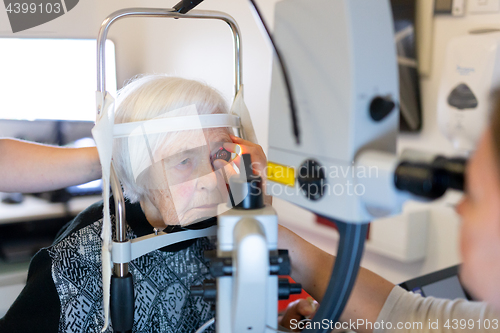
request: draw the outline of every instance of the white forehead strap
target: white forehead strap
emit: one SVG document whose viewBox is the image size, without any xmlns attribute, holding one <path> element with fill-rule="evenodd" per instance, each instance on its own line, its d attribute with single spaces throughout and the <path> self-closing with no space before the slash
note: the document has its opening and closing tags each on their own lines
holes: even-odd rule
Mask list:
<svg viewBox="0 0 500 333">
<path fill-rule="evenodd" d="M 199 115 L 164 118 L 135 122 L 116 124 L 113 127 L 113 134 L 115 138 L 120 138 L 139 134 L 150 134 L 200 129 L 217 128 L 224 127 L 241 128 L 240 118 L 237 116 L 229 114 L 210 114 L 206 115 Z M 145 129 L 146 133 L 142 131 L 138 133 L 137 128 Z"/>
</svg>

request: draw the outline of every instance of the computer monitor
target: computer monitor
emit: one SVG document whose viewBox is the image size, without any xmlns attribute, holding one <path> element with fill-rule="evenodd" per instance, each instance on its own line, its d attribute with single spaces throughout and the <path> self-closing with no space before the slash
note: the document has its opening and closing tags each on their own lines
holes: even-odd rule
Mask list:
<svg viewBox="0 0 500 333">
<path fill-rule="evenodd" d="M 459 264 L 445 269 L 412 279 L 400 284 L 401 287 L 409 291 L 420 294 L 425 297 L 431 296 L 436 298 L 455 299 L 460 298 L 469 300 L 473 300 L 469 293 L 465 289 L 462 285 L 459 278 Z"/>
<path fill-rule="evenodd" d="M 0 38 L 0 71 L 1 75 L 0 88 L 2 95 L 0 99 L 0 118 L 5 119 L 18 120 L 95 121 L 96 114 L 95 93 L 97 85 L 96 65 L 97 61 L 97 41 L 90 39 L 57 39 L 35 38 Z M 112 95 L 116 93 L 116 77 L 115 50 L 113 42 L 109 40 L 106 43 L 106 88 Z"/>
<path fill-rule="evenodd" d="M 36 140 L 43 143 L 66 145 L 75 140 L 84 137 L 91 137 L 90 129 L 96 118 L 97 62 L 97 41 L 93 39 L 58 39 L 36 38 L 0 38 L 0 71 L 1 75 L 0 84 L 0 122 L 8 123 L 7 128 L 15 127 L 20 138 L 34 139 L 26 136 L 25 129 L 44 128 Z M 115 56 L 115 47 L 113 41 L 107 40 L 105 66 L 106 90 L 116 96 L 117 86 Z M 93 182 L 68 188 L 67 193 L 71 195 L 93 194 L 99 192 L 101 187 L 100 181 Z M 71 138 L 64 136 L 61 128 L 65 126 L 77 129 L 70 132 Z M 0 133 L 3 136 L 12 134 Z"/>
</svg>

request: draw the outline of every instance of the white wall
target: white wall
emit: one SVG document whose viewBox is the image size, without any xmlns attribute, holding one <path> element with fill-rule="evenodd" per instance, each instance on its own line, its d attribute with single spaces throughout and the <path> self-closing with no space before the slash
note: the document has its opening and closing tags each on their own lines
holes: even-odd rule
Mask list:
<svg viewBox="0 0 500 333">
<path fill-rule="evenodd" d="M 224 22 L 215 20 L 202 20 L 184 19 L 180 20 L 166 19 L 155 19 L 146 21 L 145 27 L 146 35 L 144 41 L 147 50 L 141 69 L 144 73 L 163 72 L 202 80 L 212 85 L 222 92 L 230 105 L 234 94 L 233 63 L 233 43 L 229 28 Z M 262 146 L 267 147 L 268 107 L 270 81 L 271 55 L 271 48 L 256 24 L 249 6 L 249 2 L 245 0 L 207 0 L 199 5 L 196 9 L 205 10 L 216 10 L 226 12 L 236 20 L 242 32 L 242 58 L 243 70 L 242 81 L 245 86 L 245 99 L 253 120 L 257 136 Z M 273 18 L 270 13 L 276 0 L 258 1 L 265 13 L 267 18 Z M 170 8 L 176 4 L 178 0 L 168 0 L 162 4 Z"/>
<path fill-rule="evenodd" d="M 232 42 L 229 30 L 224 23 L 213 21 L 158 19 L 129 19 L 116 23 L 109 36 L 116 42 L 118 86 L 132 76 L 140 73 L 165 72 L 204 80 L 219 89 L 230 102 L 233 86 L 232 55 Z M 242 31 L 243 63 L 243 80 L 246 100 L 261 144 L 267 149 L 268 108 L 271 60 L 272 54 L 268 43 L 255 22 L 247 0 L 207 0 L 200 5 L 199 9 L 221 10 L 234 16 Z M 429 77 L 422 79 L 423 113 L 423 128 L 421 133 L 400 135 L 399 148 L 410 147 L 432 150 L 437 152 L 452 153 L 452 147 L 438 131 L 436 116 L 437 95 L 446 42 L 453 36 L 463 34 L 474 28 L 500 27 L 500 14 L 488 15 L 483 14 L 461 18 L 439 16 L 434 19 L 434 31 L 432 73 Z M 449 205 L 441 203 L 432 205 L 428 239 L 428 252 L 425 260 L 410 264 L 405 264 L 371 253 L 366 254 L 362 264 L 394 282 L 400 282 L 409 278 L 430 272 L 459 262 L 458 240 L 459 220 Z M 95 38 L 100 23 L 108 14 L 117 9 L 131 6 L 152 7 L 172 7 L 178 0 L 81 0 L 73 10 L 51 22 L 14 35 L 10 31 L 6 14 L 0 10 L 0 37 L 74 37 Z M 334 244 L 329 244 L 321 235 L 325 234 L 325 230 L 315 226 L 310 214 L 288 204 L 276 201 L 276 207 L 285 224 L 290 225 L 292 229 L 329 251 L 334 252 Z M 274 0 L 258 0 L 267 21 L 272 25 Z M 9 135 L 9 129 L 0 123 L 0 134 Z"/>
</svg>

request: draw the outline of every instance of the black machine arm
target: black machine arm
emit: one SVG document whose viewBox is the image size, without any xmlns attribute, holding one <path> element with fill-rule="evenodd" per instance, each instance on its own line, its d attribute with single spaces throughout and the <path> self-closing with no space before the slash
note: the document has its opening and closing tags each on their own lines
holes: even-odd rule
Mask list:
<svg viewBox="0 0 500 333">
<path fill-rule="evenodd" d="M 180 2 L 176 4 L 173 8 L 177 12 L 183 14 L 187 13 L 201 3 L 204 0 L 181 0 Z"/>
<path fill-rule="evenodd" d="M 332 331 L 325 325 L 321 325 L 324 319 L 328 319 L 330 323 L 334 323 L 338 321 L 348 300 L 357 276 L 364 247 L 368 227 L 368 223 L 364 224 L 353 224 L 329 220 L 337 226 L 340 237 L 337 255 L 331 276 L 330 281 L 319 308 L 310 327 L 321 327 L 318 329 L 308 329 L 301 331 L 305 333 L 326 333 Z"/>
</svg>

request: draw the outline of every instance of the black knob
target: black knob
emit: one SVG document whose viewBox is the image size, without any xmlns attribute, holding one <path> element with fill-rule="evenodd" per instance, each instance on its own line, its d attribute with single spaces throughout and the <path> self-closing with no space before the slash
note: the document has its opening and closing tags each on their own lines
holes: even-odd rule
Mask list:
<svg viewBox="0 0 500 333">
<path fill-rule="evenodd" d="M 278 283 L 278 299 L 281 300 L 285 300 L 289 298 L 291 294 L 300 294 L 302 291 L 301 284 L 295 283 L 290 283 L 288 279 L 286 278 L 279 278 Z"/>
<path fill-rule="evenodd" d="M 216 299 L 217 291 L 216 284 L 215 280 L 211 279 L 207 280 L 205 280 L 202 285 L 195 285 L 190 287 L 191 295 L 194 296 L 199 296 L 203 297 L 205 301 L 215 301 Z"/>
<path fill-rule="evenodd" d="M 215 277 L 227 276 L 231 276 L 233 272 L 232 259 L 231 257 L 225 257 L 221 258 L 214 258 L 210 259 L 210 265 L 209 269 L 212 276 Z"/>
<path fill-rule="evenodd" d="M 270 273 L 274 275 L 289 275 L 291 270 L 291 266 L 290 259 L 288 254 L 288 250 L 279 249 L 277 255 L 271 255 L 269 259 L 270 259 Z"/>
<path fill-rule="evenodd" d="M 377 96 L 371 101 L 369 109 L 371 118 L 376 121 L 380 121 L 390 114 L 391 112 L 395 107 L 395 103 L 388 97 Z"/>
<path fill-rule="evenodd" d="M 312 159 L 308 159 L 300 166 L 299 171 L 297 178 L 301 191 L 305 195 L 307 199 L 314 201 L 318 200 L 323 197 L 325 193 L 326 181 L 325 168 L 318 162 Z"/>
</svg>

